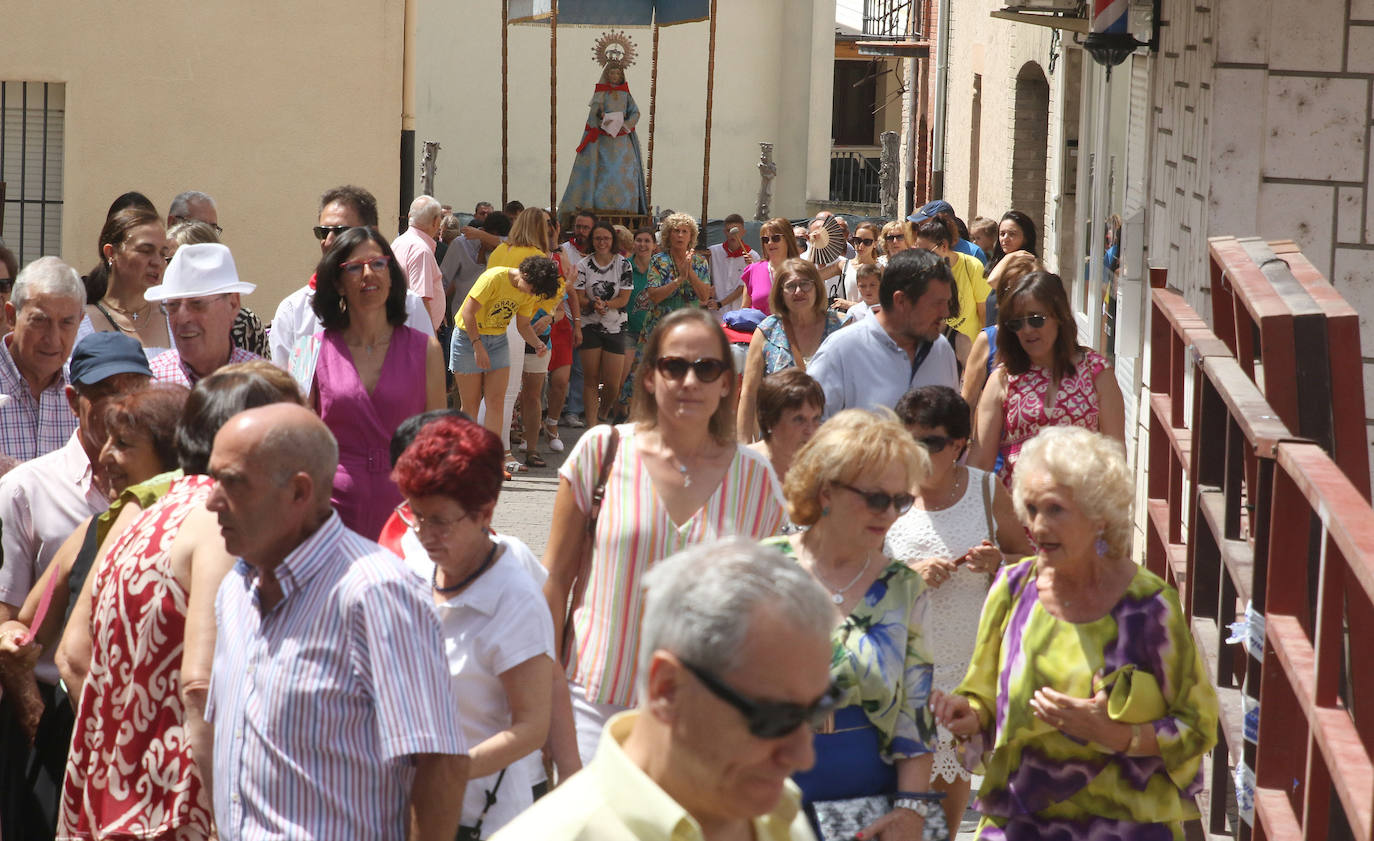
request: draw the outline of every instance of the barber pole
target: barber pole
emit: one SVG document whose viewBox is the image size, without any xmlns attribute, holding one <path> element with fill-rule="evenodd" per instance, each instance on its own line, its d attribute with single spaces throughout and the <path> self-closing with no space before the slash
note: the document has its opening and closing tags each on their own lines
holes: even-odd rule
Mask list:
<svg viewBox="0 0 1374 841">
<path fill-rule="evenodd" d="M 1094 0 L 1093 7 L 1093 13 L 1090 30 L 1093 33 L 1128 34 L 1128 22 L 1129 0 Z"/>
<path fill-rule="evenodd" d="M 1097 62 L 1110 68 L 1120 64 L 1137 48 L 1146 44 L 1137 40 L 1129 30 L 1129 12 L 1131 0 L 1093 0 L 1090 32 L 1084 40 L 1084 47 Z"/>
</svg>

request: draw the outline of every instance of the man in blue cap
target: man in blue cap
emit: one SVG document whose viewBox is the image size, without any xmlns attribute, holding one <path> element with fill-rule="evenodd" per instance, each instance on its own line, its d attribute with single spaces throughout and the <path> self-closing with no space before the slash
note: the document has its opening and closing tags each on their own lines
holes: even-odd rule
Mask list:
<svg viewBox="0 0 1374 841">
<path fill-rule="evenodd" d="M 958 224 L 957 218 L 952 207 L 946 200 L 933 200 L 908 217 L 908 222 L 919 223 L 933 217 L 940 216 L 948 223 L 953 221 L 961 232 L 965 229 Z M 954 250 L 978 258 L 986 271 L 989 261 L 989 257 L 985 251 L 976 244 L 967 239 L 960 238 L 954 246 Z"/>
<path fill-rule="evenodd" d="M 34 584 L 41 576 L 60 546 L 86 518 L 108 509 L 107 486 L 98 458 L 106 439 L 104 413 L 112 400 L 147 386 L 152 376 L 146 355 L 137 339 L 119 332 L 90 333 L 75 345 L 70 361 L 66 398 L 77 424 L 66 444 L 47 454 L 25 462 L 0 479 L 0 548 L 0 622 L 15 618 Z M 21 838 L 52 838 L 71 729 L 72 709 L 57 700 L 58 675 L 51 650 L 43 652 L 34 670 L 45 707 L 31 751 L 25 739 L 16 739 L 14 715 L 8 704 L 0 705 L 0 741 L 6 746 L 0 761 L 0 776 L 7 781 L 7 805 L 27 804 L 23 811 L 6 808 L 7 838 L 11 820 L 26 820 Z M 18 782 L 26 777 L 31 786 Z"/>
</svg>

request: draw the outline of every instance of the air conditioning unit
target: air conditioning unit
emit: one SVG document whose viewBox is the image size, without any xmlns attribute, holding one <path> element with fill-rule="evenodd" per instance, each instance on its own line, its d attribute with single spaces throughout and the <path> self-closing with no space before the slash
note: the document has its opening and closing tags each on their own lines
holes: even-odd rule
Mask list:
<svg viewBox="0 0 1374 841">
<path fill-rule="evenodd" d="M 1005 11 L 1018 12 L 1062 13 L 1071 14 L 1080 12 L 1086 17 L 1086 3 L 1081 0 L 1009 0 L 1005 6 Z"/>
</svg>

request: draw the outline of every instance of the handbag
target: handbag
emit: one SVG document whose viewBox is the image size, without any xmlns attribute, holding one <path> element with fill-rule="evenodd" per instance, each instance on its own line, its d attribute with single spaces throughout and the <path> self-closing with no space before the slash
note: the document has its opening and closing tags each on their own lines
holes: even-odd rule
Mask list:
<svg viewBox="0 0 1374 841">
<path fill-rule="evenodd" d="M 819 831 L 819 841 L 853 841 L 857 833 L 893 810 L 895 795 L 888 793 L 825 801 L 813 801 L 811 804 Z M 918 812 L 924 819 L 921 841 L 949 841 L 950 835 L 945 816 L 937 798 L 923 802 L 923 812 Z"/>
<path fill-rule="evenodd" d="M 491 807 L 497 802 L 497 793 L 507 770 L 503 768 L 499 774 L 493 787 L 484 793 L 485 801 L 484 807 L 473 826 L 460 825 L 455 837 L 455 841 L 481 841 L 481 831 L 484 820 Z"/>
<path fill-rule="evenodd" d="M 597 482 L 592 493 L 586 527 L 583 537 L 578 568 L 570 588 L 560 640 L 560 662 L 566 669 L 570 664 L 574 647 L 573 614 L 581 606 L 589 578 L 597 521 L 604 497 L 607 480 L 619 446 L 619 432 L 616 426 L 611 425 L 609 438 L 600 462 Z"/>
</svg>

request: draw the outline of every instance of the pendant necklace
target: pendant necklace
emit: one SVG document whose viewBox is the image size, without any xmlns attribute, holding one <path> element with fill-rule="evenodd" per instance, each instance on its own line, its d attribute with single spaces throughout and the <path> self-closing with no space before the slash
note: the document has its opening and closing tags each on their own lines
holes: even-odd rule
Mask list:
<svg viewBox="0 0 1374 841">
<path fill-rule="evenodd" d="M 871 564 L 871 553 L 866 559 L 863 566 L 855 577 L 842 588 L 836 589 L 822 578 L 814 562 L 812 566 L 813 577 L 832 593 L 831 599 L 834 604 L 841 605 L 845 598 L 844 594 L 856 584 L 867 572 Z"/>
</svg>

